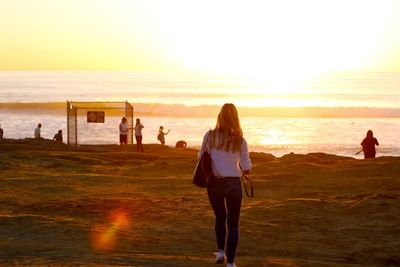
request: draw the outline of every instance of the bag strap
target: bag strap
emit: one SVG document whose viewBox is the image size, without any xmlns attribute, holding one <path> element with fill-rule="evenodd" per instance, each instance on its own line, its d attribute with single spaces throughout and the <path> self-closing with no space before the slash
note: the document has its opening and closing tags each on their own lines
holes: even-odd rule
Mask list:
<svg viewBox="0 0 400 267">
<path fill-rule="evenodd" d="M 212 133 L 212 132 L 211 128 L 208 133 L 207 140 L 205 146 L 204 151 L 206 151 L 211 154 L 211 150 L 210 137 Z M 209 147 L 207 151 L 207 143 Z"/>
<path fill-rule="evenodd" d="M 242 174 L 241 178 L 245 189 L 245 194 L 246 192 L 247 197 L 254 197 L 254 187 L 253 183 L 250 179 L 246 174 Z M 250 194 L 249 194 L 247 186 L 247 184 L 250 184 Z M 247 181 L 248 183 L 245 182 Z"/>
</svg>

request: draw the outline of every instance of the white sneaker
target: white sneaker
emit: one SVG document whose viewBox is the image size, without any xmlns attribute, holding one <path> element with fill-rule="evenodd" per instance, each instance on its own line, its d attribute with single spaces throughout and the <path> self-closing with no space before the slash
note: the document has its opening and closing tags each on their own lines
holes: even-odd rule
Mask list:
<svg viewBox="0 0 400 267">
<path fill-rule="evenodd" d="M 227 263 L 226 267 L 237 267 L 235 263 Z"/>
<path fill-rule="evenodd" d="M 218 250 L 218 252 L 216 254 L 216 264 L 223 264 L 225 259 L 225 251 L 223 250 Z"/>
</svg>

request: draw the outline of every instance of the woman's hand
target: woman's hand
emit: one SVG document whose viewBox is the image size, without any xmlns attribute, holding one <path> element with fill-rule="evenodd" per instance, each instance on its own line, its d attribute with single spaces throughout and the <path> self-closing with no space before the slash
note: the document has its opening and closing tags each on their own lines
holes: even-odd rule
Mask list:
<svg viewBox="0 0 400 267">
<path fill-rule="evenodd" d="M 251 171 L 249 170 L 245 170 L 241 172 L 244 172 L 242 173 L 246 175 L 250 174 Z"/>
</svg>

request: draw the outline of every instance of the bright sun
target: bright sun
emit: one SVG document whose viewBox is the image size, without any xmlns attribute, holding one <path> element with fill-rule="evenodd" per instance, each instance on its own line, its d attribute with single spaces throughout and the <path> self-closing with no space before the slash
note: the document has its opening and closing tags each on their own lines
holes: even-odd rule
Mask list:
<svg viewBox="0 0 400 267">
<path fill-rule="evenodd" d="M 316 74 L 337 71 L 363 71 L 367 70 L 400 71 L 399 0 L 210 0 L 195 1 L 181 0 L 120 0 L 116 1 L 100 0 L 70 1 L 66 0 L 16 1 L 3 1 L 0 10 L 2 21 L 0 25 L 0 70 L 128 70 L 142 72 L 164 72 L 189 74 L 226 74 L 245 80 L 253 93 L 304 93 L 298 86 L 306 78 Z"/>
<path fill-rule="evenodd" d="M 310 0 L 298 1 L 281 0 L 283 1 L 248 1 L 239 3 L 230 1 L 159 1 L 150 8 L 157 11 L 154 15 L 159 22 L 158 26 L 169 48 L 184 66 L 201 70 L 238 74 L 247 78 L 256 85 L 265 85 L 264 89 L 273 88 L 284 93 L 297 93 L 294 85 L 310 75 L 337 70 L 351 70 L 369 67 L 377 55 L 375 51 L 384 38 L 390 4 L 379 1 L 345 1 L 341 0 L 331 1 Z"/>
</svg>

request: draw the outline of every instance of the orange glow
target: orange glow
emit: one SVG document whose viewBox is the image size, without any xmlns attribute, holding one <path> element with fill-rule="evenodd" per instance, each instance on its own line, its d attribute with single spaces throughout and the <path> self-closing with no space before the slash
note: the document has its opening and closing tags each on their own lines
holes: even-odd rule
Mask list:
<svg viewBox="0 0 400 267">
<path fill-rule="evenodd" d="M 129 213 L 125 211 L 121 210 L 113 210 L 109 216 L 110 224 L 108 225 L 103 224 L 97 225 L 93 228 L 90 234 L 90 238 L 91 242 L 93 248 L 100 251 L 109 251 L 113 249 L 117 246 L 118 242 L 118 231 L 125 229 L 130 227 L 131 222 Z"/>
<path fill-rule="evenodd" d="M 64 70 L 100 70 L 171 71 L 198 71 L 230 73 L 251 78 L 257 83 L 274 80 L 274 85 L 284 76 L 284 85 L 315 73 L 346 70 L 399 70 L 399 51 L 400 37 L 398 29 L 400 24 L 399 0 L 351 0 L 322 1 L 318 0 L 244 1 L 214 1 L 206 0 L 197 2 L 177 0 L 164 1 L 98 0 L 75 1 L 57 0 L 26 1 L 22 0 L 9 0 L 1 2 L 0 47 L 0 69 L 11 70 Z"/>
</svg>

